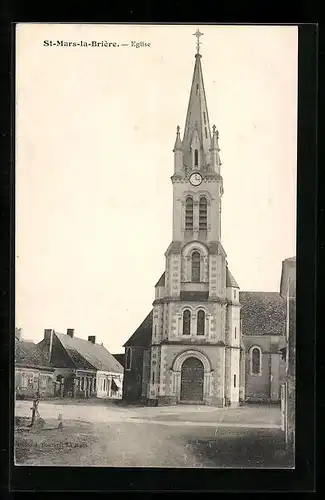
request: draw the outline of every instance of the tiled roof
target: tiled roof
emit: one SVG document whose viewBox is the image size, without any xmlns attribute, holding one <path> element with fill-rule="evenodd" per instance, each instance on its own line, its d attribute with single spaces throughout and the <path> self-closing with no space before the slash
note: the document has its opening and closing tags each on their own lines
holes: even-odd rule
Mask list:
<svg viewBox="0 0 325 500">
<path fill-rule="evenodd" d="M 115 373 L 122 373 L 123 369 L 122 365 L 117 360 L 103 345 L 98 344 L 76 337 L 71 337 L 68 335 L 55 332 L 55 334 L 74 362 L 77 368 L 82 369 L 93 369 L 107 371 Z"/>
<path fill-rule="evenodd" d="M 276 292 L 243 292 L 239 292 L 239 298 L 241 306 L 242 335 L 282 335 L 285 333 L 286 317 L 286 301 Z"/>
<path fill-rule="evenodd" d="M 232 275 L 228 267 L 226 269 L 226 287 L 228 287 L 239 288 L 239 287 L 235 279 Z"/>
<path fill-rule="evenodd" d="M 125 361 L 125 354 L 123 353 L 119 354 L 113 354 L 113 355 L 118 362 L 124 367 Z"/>
<path fill-rule="evenodd" d="M 165 286 L 165 271 L 161 276 L 157 283 L 156 283 L 155 287 L 161 287 Z"/>
<path fill-rule="evenodd" d="M 15 343 L 15 364 L 27 367 L 35 367 L 54 370 L 53 366 L 50 363 L 46 358 L 38 346 L 31 341 L 18 341 L 18 339 Z"/>
<path fill-rule="evenodd" d="M 133 334 L 127 341 L 124 345 L 124 347 L 129 345 L 140 346 L 145 346 L 150 345 L 151 341 L 152 328 L 153 318 L 153 311 L 151 310 L 147 317 L 144 320 Z"/>
</svg>

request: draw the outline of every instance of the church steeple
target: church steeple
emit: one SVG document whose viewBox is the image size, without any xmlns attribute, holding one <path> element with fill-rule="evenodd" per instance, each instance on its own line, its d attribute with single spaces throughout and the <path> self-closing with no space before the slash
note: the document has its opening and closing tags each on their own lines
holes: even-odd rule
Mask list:
<svg viewBox="0 0 325 500">
<path fill-rule="evenodd" d="M 201 55 L 199 52 L 199 37 L 204 35 L 198 31 L 193 35 L 197 36 L 197 52 L 195 55 L 195 63 L 191 89 L 184 131 L 183 143 L 184 165 L 189 169 L 195 169 L 206 170 L 210 162 L 211 133 L 209 121 L 207 105 L 204 86 L 201 62 Z M 194 164 L 194 151 L 198 149 L 199 158 L 199 162 Z"/>
</svg>

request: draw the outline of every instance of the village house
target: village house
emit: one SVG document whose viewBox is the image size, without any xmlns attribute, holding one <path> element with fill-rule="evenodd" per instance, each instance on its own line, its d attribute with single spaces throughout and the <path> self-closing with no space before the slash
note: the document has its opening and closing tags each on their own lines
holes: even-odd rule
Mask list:
<svg viewBox="0 0 325 500">
<path fill-rule="evenodd" d="M 61 397 L 79 397 L 92 398 L 90 397 L 120 399 L 122 396 L 123 374 L 123 367 L 107 350 L 102 344 L 97 344 L 95 336 L 89 336 L 88 341 L 74 336 L 74 329 L 68 329 L 66 334 L 59 333 L 51 329 L 45 329 L 43 340 L 37 345 L 47 359 L 55 369 L 54 373 L 55 385 L 55 395 Z"/>
<path fill-rule="evenodd" d="M 31 341 L 21 339 L 21 329 L 16 329 L 15 336 L 15 392 L 17 399 L 21 398 L 50 397 L 54 395 L 54 378 L 53 380 L 54 369 L 37 345 Z"/>
<path fill-rule="evenodd" d="M 293 457 L 295 444 L 295 405 L 296 397 L 295 393 L 296 389 L 295 377 L 296 363 L 296 258 L 292 257 L 284 260 L 282 263 L 282 269 L 280 285 L 280 292 L 286 303 L 286 342 L 285 346 L 282 350 L 286 368 L 285 375 L 285 380 L 283 386 L 283 412 L 284 414 L 283 425 L 285 433 L 287 451 Z"/>
</svg>

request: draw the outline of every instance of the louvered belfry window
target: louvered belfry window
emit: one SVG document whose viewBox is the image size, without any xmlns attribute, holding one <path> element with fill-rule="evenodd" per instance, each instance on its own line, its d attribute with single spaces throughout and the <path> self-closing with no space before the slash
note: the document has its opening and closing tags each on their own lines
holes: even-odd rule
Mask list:
<svg viewBox="0 0 325 500">
<path fill-rule="evenodd" d="M 191 197 L 187 197 L 186 199 L 185 206 L 185 230 L 193 230 L 193 200 Z"/>
<path fill-rule="evenodd" d="M 203 195 L 200 199 L 199 204 L 199 230 L 206 230 L 207 228 L 207 201 L 205 197 Z"/>
<path fill-rule="evenodd" d="M 195 149 L 194 154 L 194 161 L 195 167 L 198 167 L 198 149 Z"/>
</svg>

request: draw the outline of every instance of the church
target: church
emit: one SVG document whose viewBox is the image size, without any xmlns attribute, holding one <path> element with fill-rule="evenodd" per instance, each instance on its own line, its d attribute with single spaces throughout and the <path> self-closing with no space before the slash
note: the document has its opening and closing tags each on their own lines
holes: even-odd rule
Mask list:
<svg viewBox="0 0 325 500">
<path fill-rule="evenodd" d="M 280 349 L 284 346 L 285 314 L 285 302 L 277 292 L 241 292 L 235 278 L 231 273 L 221 239 L 222 196 L 224 191 L 219 146 L 219 134 L 215 126 L 210 127 L 210 123 L 203 79 L 199 38 L 201 33 L 197 31 L 197 48 L 188 107 L 183 136 L 177 126 L 174 148 L 174 171 L 172 177 L 173 199 L 172 239 L 165 253 L 165 269 L 155 286 L 153 308 L 139 327 L 125 344 L 123 395 L 125 401 L 140 401 L 150 406 L 171 405 L 180 403 L 235 407 L 247 400 L 279 401 L 280 387 L 285 368 Z"/>
</svg>

